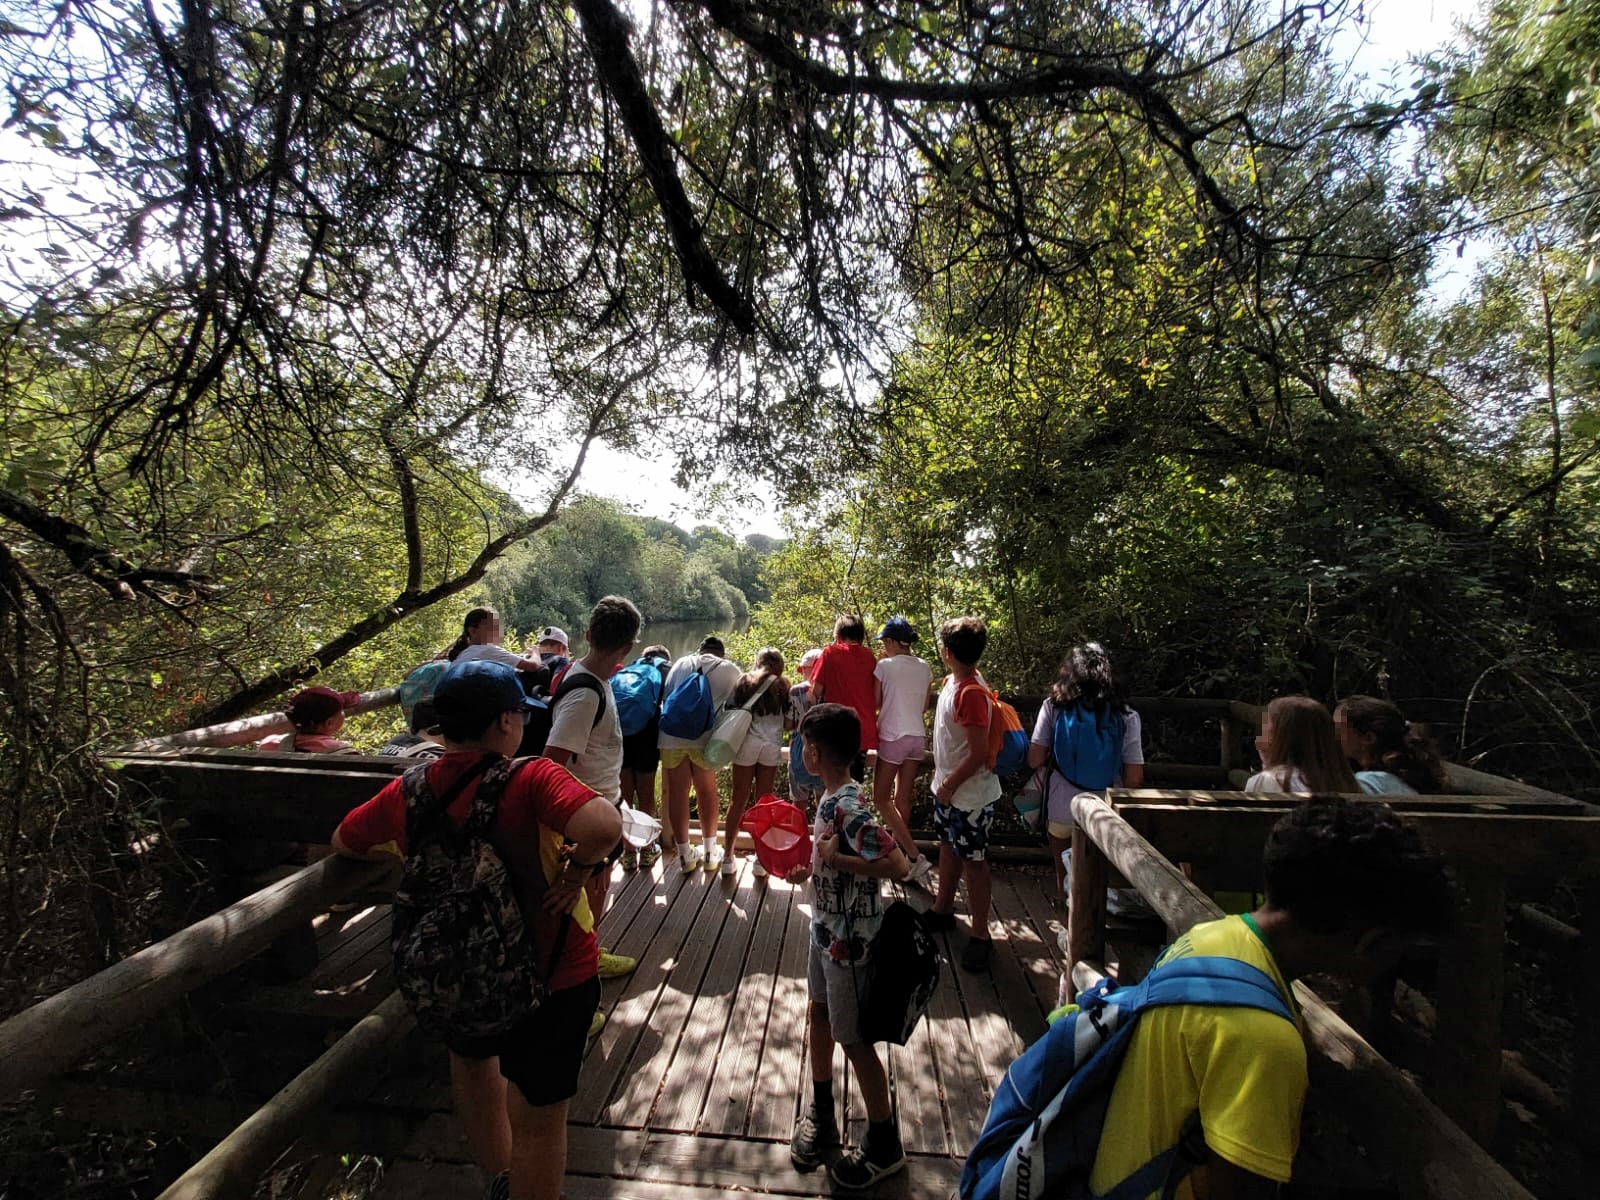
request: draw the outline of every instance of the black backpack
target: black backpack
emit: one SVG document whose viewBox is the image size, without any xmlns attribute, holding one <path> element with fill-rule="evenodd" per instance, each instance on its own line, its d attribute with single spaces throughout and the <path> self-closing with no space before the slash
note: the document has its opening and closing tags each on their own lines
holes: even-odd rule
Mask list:
<svg viewBox="0 0 1600 1200">
<path fill-rule="evenodd" d="M 879 930 L 872 939 L 864 969 L 856 970 L 859 1030 L 863 1041 L 870 1043 L 885 1041 L 905 1046 L 929 1004 L 940 979 L 940 956 L 937 944 L 923 917 L 908 903 L 896 900 L 885 909 Z"/>
<path fill-rule="evenodd" d="M 548 686 L 537 685 L 527 693 L 534 700 L 536 707 L 530 711 L 518 752 L 518 757 L 534 757 L 542 755 L 553 724 L 555 706 L 565 697 L 581 690 L 592 690 L 599 698 L 591 728 L 597 727 L 607 710 L 610 688 L 606 683 L 587 671 L 574 675 L 566 667 L 554 676 Z"/>
<path fill-rule="evenodd" d="M 427 778 L 430 763 L 411 768 L 401 779 L 406 803 L 406 852 L 403 877 L 394 898 L 392 939 L 396 984 L 424 1033 L 438 1040 L 493 1037 L 511 1028 L 536 1009 L 545 995 L 548 972 L 541 973 L 534 945 L 509 872 L 491 837 L 503 788 L 524 761 L 486 755 L 478 765 L 468 768 L 446 794 L 436 798 Z M 456 797 L 481 775 L 469 816 L 458 831 L 445 813 Z M 564 921 L 551 960 L 558 960 L 566 926 Z M 542 877 L 535 882 L 534 903 L 545 888 Z"/>
</svg>

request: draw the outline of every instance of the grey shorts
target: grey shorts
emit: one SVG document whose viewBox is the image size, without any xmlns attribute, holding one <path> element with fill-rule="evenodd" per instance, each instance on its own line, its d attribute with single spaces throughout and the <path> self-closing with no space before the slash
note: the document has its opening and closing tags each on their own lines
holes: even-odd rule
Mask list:
<svg viewBox="0 0 1600 1200">
<path fill-rule="evenodd" d="M 857 999 L 858 981 L 854 972 L 865 969 L 833 962 L 823 948 L 817 945 L 814 932 L 810 940 L 808 964 L 808 995 L 812 1004 L 826 1004 L 830 1030 L 835 1042 L 841 1045 L 853 1044 L 860 1041 Z"/>
</svg>

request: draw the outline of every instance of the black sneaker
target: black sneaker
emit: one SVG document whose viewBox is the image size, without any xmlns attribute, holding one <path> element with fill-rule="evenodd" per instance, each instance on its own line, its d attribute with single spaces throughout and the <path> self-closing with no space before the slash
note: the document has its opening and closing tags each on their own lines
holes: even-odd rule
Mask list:
<svg viewBox="0 0 1600 1200">
<path fill-rule="evenodd" d="M 954 930 L 958 924 L 954 913 L 943 913 L 930 909 L 922 915 L 927 928 L 934 932 L 944 932 Z"/>
<path fill-rule="evenodd" d="M 791 1142 L 791 1158 L 796 1167 L 807 1171 L 821 1164 L 828 1153 L 840 1147 L 840 1140 L 835 1116 L 831 1111 L 825 1119 L 819 1119 L 814 1101 L 804 1111 L 798 1121 Z"/>
<path fill-rule="evenodd" d="M 837 1188 L 852 1191 L 869 1188 L 881 1180 L 897 1173 L 906 1166 L 906 1158 L 903 1149 L 898 1150 L 893 1160 L 878 1162 L 869 1157 L 864 1147 L 857 1147 L 828 1167 L 829 1178 Z"/>
<path fill-rule="evenodd" d="M 988 968 L 992 955 L 992 940 L 972 938 L 961 953 L 960 964 L 965 971 L 979 974 Z"/>
</svg>

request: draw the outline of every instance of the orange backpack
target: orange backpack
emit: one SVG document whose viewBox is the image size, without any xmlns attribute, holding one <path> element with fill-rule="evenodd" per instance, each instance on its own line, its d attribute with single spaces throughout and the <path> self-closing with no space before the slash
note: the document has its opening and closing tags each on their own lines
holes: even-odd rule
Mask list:
<svg viewBox="0 0 1600 1200">
<path fill-rule="evenodd" d="M 1025 766 L 1028 739 L 1017 710 L 975 676 L 959 687 L 955 701 L 959 704 L 961 692 L 970 687 L 978 687 L 990 701 L 990 715 L 987 736 L 986 766 L 995 773 L 1003 777 L 1015 774 Z"/>
</svg>

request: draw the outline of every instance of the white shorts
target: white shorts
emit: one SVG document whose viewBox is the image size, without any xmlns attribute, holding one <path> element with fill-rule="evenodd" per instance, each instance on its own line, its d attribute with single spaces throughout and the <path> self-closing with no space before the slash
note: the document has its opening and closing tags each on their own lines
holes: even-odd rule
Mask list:
<svg viewBox="0 0 1600 1200">
<path fill-rule="evenodd" d="M 783 755 L 782 747 L 778 744 L 755 736 L 753 732 L 747 736 L 733 760 L 734 765 L 753 767 L 758 766 L 776 767 L 781 762 Z"/>
</svg>

